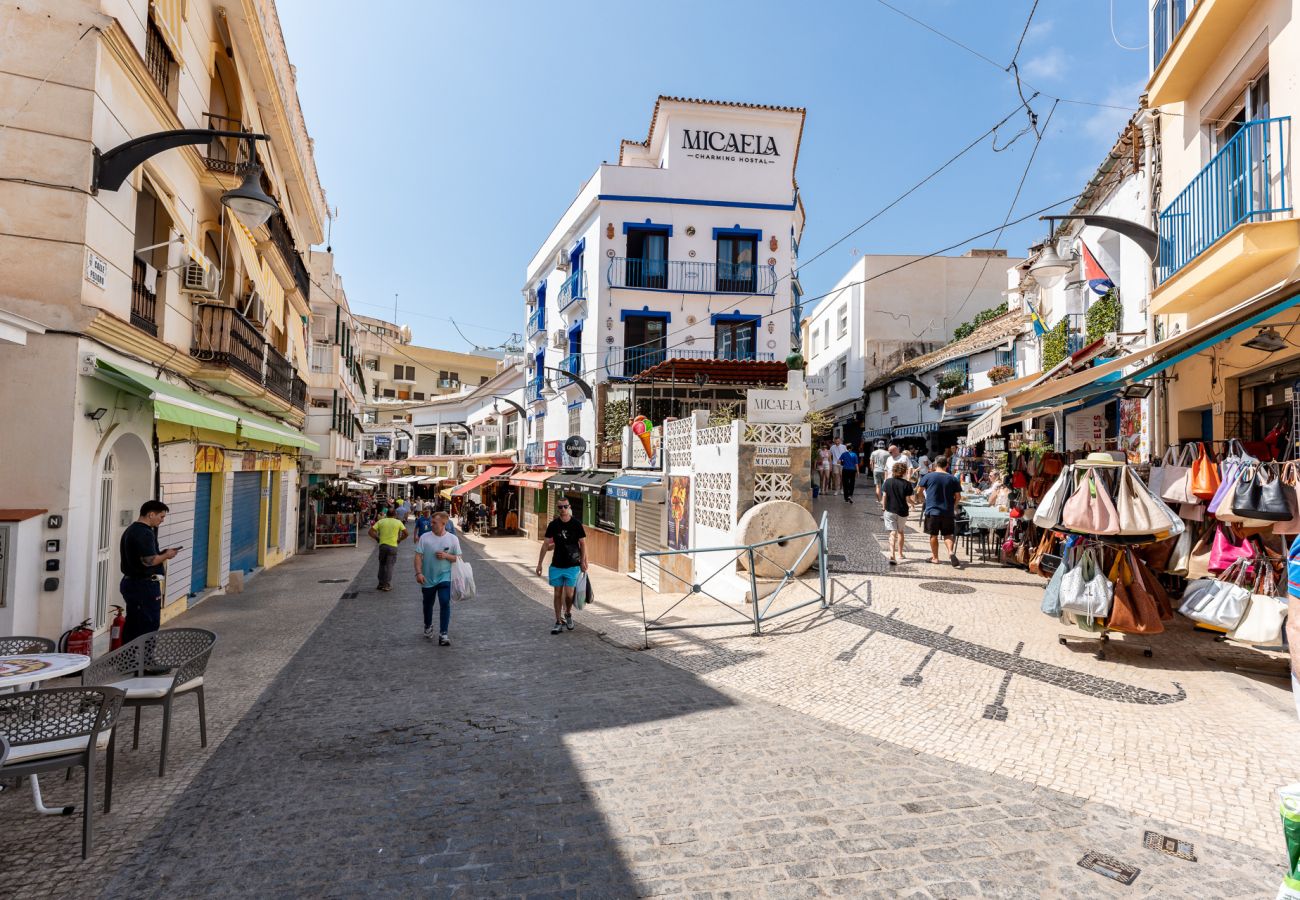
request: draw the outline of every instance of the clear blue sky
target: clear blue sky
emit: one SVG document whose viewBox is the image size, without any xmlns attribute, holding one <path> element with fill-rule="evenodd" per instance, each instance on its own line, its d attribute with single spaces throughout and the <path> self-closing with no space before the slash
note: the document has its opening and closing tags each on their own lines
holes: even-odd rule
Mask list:
<svg viewBox="0 0 1300 900">
<path fill-rule="evenodd" d="M 279 10 L 329 205 L 339 210 L 332 242 L 354 311 L 390 318 L 398 294 L 398 320 L 412 326 L 418 344 L 467 349 L 447 319 L 454 317 L 472 342 L 493 346 L 524 327 L 521 288 L 526 264 L 584 181 L 602 161 L 616 160 L 620 138 L 643 139 L 657 94 L 807 107 L 798 173 L 808 218 L 801 249 L 801 280 L 809 296 L 828 290 L 859 253 L 928 252 L 1001 224 L 1032 149 L 1032 131 L 1000 153 L 986 141 L 898 206 L 814 263 L 808 259 L 867 218 L 1015 108 L 1019 102 L 1013 78 L 873 0 L 798 5 L 760 0 L 744 4 L 670 0 L 649 4 L 444 3 L 419 0 L 280 0 Z M 1147 77 L 1147 50 L 1122 50 L 1111 37 L 1110 0 L 1040 0 L 1018 60 L 1023 78 L 1050 95 L 1128 109 L 1065 103 L 1058 105 L 1018 203 L 1016 217 L 1080 191 L 1127 120 Z M 1034 0 L 889 0 L 1003 66 L 1010 61 Z M 1145 48 L 1146 3 L 1114 0 L 1114 31 L 1123 44 Z M 1016 255 L 1046 231 L 1035 219 L 1008 230 L 999 245 Z M 1028 123 L 1022 112 L 1000 132 L 1000 146 Z M 1032 103 L 1042 125 L 1053 102 L 1042 95 Z"/>
</svg>

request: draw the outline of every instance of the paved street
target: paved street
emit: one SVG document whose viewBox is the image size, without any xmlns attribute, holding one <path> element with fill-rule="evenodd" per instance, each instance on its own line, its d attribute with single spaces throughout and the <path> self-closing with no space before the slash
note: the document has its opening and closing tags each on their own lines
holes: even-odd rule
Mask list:
<svg viewBox="0 0 1300 900">
<path fill-rule="evenodd" d="M 174 770 L 162 783 L 150 773 L 157 739 L 147 736 L 121 769 L 114 814 L 100 819 L 100 849 L 88 867 L 76 860 L 76 820 L 35 820 L 17 795 L 0 797 L 9 844 L 40 847 L 5 869 L 0 891 L 4 895 L 204 896 L 399 895 L 467 896 L 810 896 L 825 893 L 859 896 L 1261 896 L 1277 886 L 1279 852 L 1268 853 L 954 763 L 849 730 L 709 681 L 654 656 L 605 641 L 589 628 L 552 638 L 547 614 L 517 567 L 477 564 L 480 598 L 456 608 L 452 649 L 437 648 L 420 637 L 417 589 L 405 576 L 390 594 L 375 593 L 369 569 L 355 580 L 356 598 L 335 601 L 344 585 L 318 583 L 331 571 L 360 563 L 361 552 L 328 550 L 255 578 L 245 596 L 212 600 L 184 618 L 223 631 L 210 691 L 215 746 L 202 753 L 182 714 Z M 1088 849 L 1108 854 L 1142 869 L 1134 887 L 1123 888 L 1075 865 Z M 1195 864 L 1141 848 L 1146 827 L 1196 842 Z M 251 662 L 265 646 L 268 662 L 257 671 Z M 307 639 L 282 669 L 283 652 Z M 256 703 L 258 674 L 271 681 Z M 52 781 L 53 796 L 76 790 Z M 810 697 L 828 693 L 809 681 Z M 777 635 L 766 652 L 782 653 Z"/>
</svg>

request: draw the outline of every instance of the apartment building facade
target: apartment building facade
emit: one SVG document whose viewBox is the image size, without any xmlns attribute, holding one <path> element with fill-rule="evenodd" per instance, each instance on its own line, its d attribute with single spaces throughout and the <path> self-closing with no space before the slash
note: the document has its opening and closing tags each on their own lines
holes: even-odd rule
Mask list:
<svg viewBox="0 0 1300 900">
<path fill-rule="evenodd" d="M 319 450 L 304 453 L 303 469 L 307 476 L 304 487 L 355 472 L 358 464 L 365 389 L 362 368 L 358 357 L 355 324 L 341 277 L 335 269 L 333 253 L 312 251 L 308 264 L 312 274 L 311 323 L 305 433 L 319 445 Z"/>
<path fill-rule="evenodd" d="M 277 563 L 295 551 L 300 451 L 315 444 L 304 436 L 311 285 L 301 251 L 320 239 L 325 205 L 276 12 L 271 0 L 241 0 L 223 5 L 203 0 L 73 0 L 31 4 L 8 11 L 0 49 L 6 61 L 0 82 L 0 115 L 9 126 L 0 145 L 0 206 L 7 214 L 0 240 L 0 304 L 6 320 L 36 323 L 25 342 L 0 345 L 0 409 L 8 421 L 25 423 L 0 434 L 0 454 L 11 468 L 0 490 L 0 507 L 38 515 L 41 527 L 9 550 L 39 579 L 6 577 L 0 631 L 56 635 L 85 618 L 102 632 L 119 597 L 118 538 L 143 501 L 157 496 L 172 507 L 159 542 L 184 548 L 169 564 L 163 588 L 163 621 L 239 574 Z M 102 159 L 130 140 L 185 129 L 213 129 L 266 135 L 266 140 L 214 137 L 155 153 L 130 170 L 119 187 L 99 183 Z M 244 221 L 222 202 L 254 169 L 252 181 L 274 200 L 269 219 Z"/>
</svg>

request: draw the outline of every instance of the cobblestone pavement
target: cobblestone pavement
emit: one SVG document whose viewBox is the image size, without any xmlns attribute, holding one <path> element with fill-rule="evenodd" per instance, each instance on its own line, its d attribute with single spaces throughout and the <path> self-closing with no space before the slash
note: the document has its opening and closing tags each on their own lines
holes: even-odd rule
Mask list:
<svg viewBox="0 0 1300 900">
<path fill-rule="evenodd" d="M 587 627 L 552 637 L 549 616 L 535 601 L 542 583 L 517 566 L 477 562 L 479 598 L 455 608 L 452 648 L 440 648 L 420 637 L 418 589 L 406 575 L 390 594 L 373 593 L 367 572 L 357 581 L 358 597 L 340 602 L 220 745 L 102 892 L 105 897 L 220 896 L 554 896 L 587 897 L 666 896 L 1042 897 L 1156 896 L 1259 897 L 1275 890 L 1281 868 L 1250 848 L 947 761 L 849 730 L 715 683 L 654 657 L 610 642 Z M 1140 867 L 1136 884 L 1124 888 L 1075 864 L 1090 849 Z M 1144 827 L 1195 841 L 1199 862 L 1188 862 L 1141 848 Z M 808 681 L 808 693 L 833 698 L 829 687 Z M 409 572 L 409 547 L 403 547 L 398 572 Z"/>
<path fill-rule="evenodd" d="M 719 689 L 741 691 L 861 734 L 1041 787 L 1250 845 L 1269 859 L 1283 851 L 1275 789 L 1300 779 L 1300 732 L 1283 656 L 1216 641 L 1178 616 L 1165 633 L 1137 642 L 1117 636 L 1103 661 L 1093 658 L 1094 644 L 1039 612 L 1044 580 L 1022 571 L 974 561 L 960 570 L 929 564 L 919 535 L 909 536 L 910 561 L 892 570 L 880 550 L 885 541 L 875 497 L 860 495 L 855 505 L 825 497 L 816 507 L 829 512 L 835 604 L 827 611 L 814 608 L 765 625 L 763 637 L 754 637 L 750 626 L 652 633 L 650 654 L 691 671 Z M 599 603 L 588 620 L 609 639 L 630 647 L 643 647 L 640 586 L 625 576 L 603 573 L 597 579 Z M 512 571 L 522 575 L 536 558 L 536 543 L 491 537 L 484 545 Z M 664 621 L 676 625 L 736 617 L 728 610 L 698 596 L 675 606 Z M 660 615 L 682 597 L 645 594 L 651 616 Z M 518 585 L 549 606 L 544 586 L 518 576 Z"/>
<path fill-rule="evenodd" d="M 192 697 L 176 702 L 165 779 L 157 778 L 160 710 L 145 710 L 139 751 L 130 750 L 130 740 L 119 742 L 112 814 L 104 815 L 100 806 L 95 814 L 95 850 L 88 861 L 81 861 L 81 772 L 75 769 L 71 782 L 55 776 L 41 777 L 43 793 L 48 805 L 76 804 L 79 810 L 72 817 L 51 817 L 34 814 L 27 785 L 0 793 L 0 897 L 84 897 L 96 895 L 120 863 L 137 853 L 143 840 L 202 771 L 224 739 L 249 712 L 261 694 L 332 609 L 374 547 L 331 549 L 293 558 L 252 578 L 243 594 L 211 597 L 170 623 L 174 627 L 192 626 L 212 629 L 219 637 L 207 670 L 206 704 L 209 747 L 199 747 L 196 709 Z"/>
</svg>

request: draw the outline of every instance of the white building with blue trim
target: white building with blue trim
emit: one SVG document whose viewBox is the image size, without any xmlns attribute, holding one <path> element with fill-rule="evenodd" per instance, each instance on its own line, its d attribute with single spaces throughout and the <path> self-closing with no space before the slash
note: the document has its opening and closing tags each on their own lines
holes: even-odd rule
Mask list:
<svg viewBox="0 0 1300 900">
<path fill-rule="evenodd" d="M 646 139 L 622 142 L 617 164 L 600 164 L 528 263 L 523 291 L 527 304 L 526 463 L 556 465 L 547 449 L 575 434 L 587 439 L 587 458 L 561 464 L 618 468 L 621 451 L 616 433 L 630 415 L 644 414 L 658 426 L 668 417 L 684 417 L 695 409 L 743 405 L 747 388 L 784 385 L 785 363 L 798 330 L 800 288 L 795 273 L 804 217 L 795 175 L 804 118 L 804 109 L 663 97 L 657 100 Z M 594 389 L 591 399 L 565 372 L 578 375 Z"/>
</svg>

